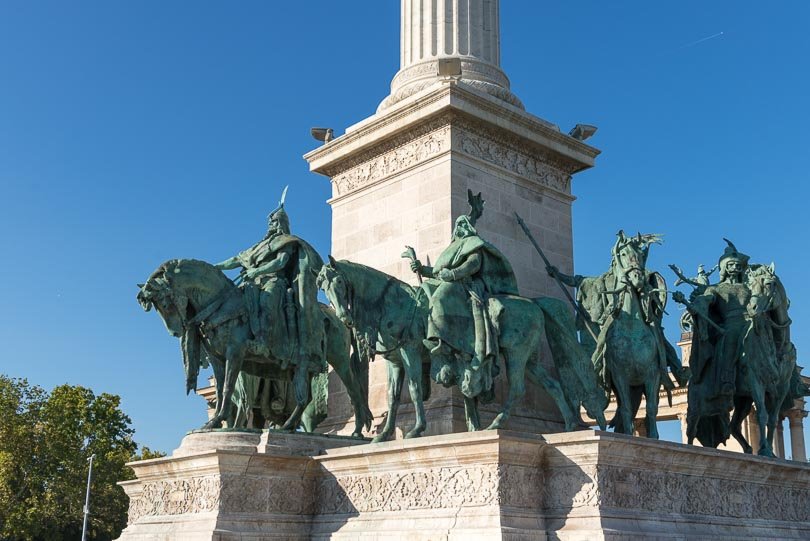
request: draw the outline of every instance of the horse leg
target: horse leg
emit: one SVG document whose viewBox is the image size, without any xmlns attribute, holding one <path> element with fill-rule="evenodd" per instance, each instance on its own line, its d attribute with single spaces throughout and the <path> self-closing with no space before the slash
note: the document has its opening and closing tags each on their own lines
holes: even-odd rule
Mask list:
<svg viewBox="0 0 810 541">
<path fill-rule="evenodd" d="M 734 409 L 730 425 L 730 431 L 733 437 L 738 441 L 742 448 L 744 453 L 751 454 L 753 450 L 751 446 L 742 433 L 741 428 L 743 420 L 748 416 L 751 410 L 753 402 L 751 398 L 740 396 L 735 396 L 734 401 Z"/>
<path fill-rule="evenodd" d="M 366 421 L 370 421 L 370 414 L 367 404 L 367 398 L 363 396 L 362 386 L 353 372 L 351 368 L 351 359 L 346 353 L 342 351 L 340 357 L 340 362 L 334 362 L 330 359 L 328 360 L 330 365 L 337 374 L 344 386 L 350 399 L 353 408 L 355 419 L 355 428 L 352 437 L 358 438 L 362 438 L 362 431 L 366 424 Z"/>
<path fill-rule="evenodd" d="M 293 378 L 293 385 L 296 402 L 296 406 L 290 416 L 281 428 L 281 430 L 292 431 L 296 430 L 300 426 L 301 418 L 305 410 L 311 399 L 311 377 L 308 373 L 308 363 L 304 361 L 296 366 Z"/>
<path fill-rule="evenodd" d="M 401 359 L 387 359 L 388 377 L 387 388 L 388 386 L 388 413 L 384 427 L 381 433 L 372 439 L 372 443 L 376 443 L 386 441 L 393 435 L 396 425 L 396 418 L 401 398 L 402 385 L 405 377 Z"/>
<path fill-rule="evenodd" d="M 531 364 L 526 373 L 530 381 L 541 386 L 551 395 L 558 407 L 564 419 L 566 432 L 573 431 L 580 424 L 581 418 L 573 412 L 558 381 L 550 375 L 546 369 L 538 362 Z M 602 426 L 604 426 L 604 415 L 602 415 Z"/>
<path fill-rule="evenodd" d="M 766 394 L 765 404 L 768 415 L 767 434 L 767 439 L 769 447 L 773 450 L 773 446 L 774 438 L 777 433 L 777 426 L 779 419 L 781 401 L 778 401 L 774 398 L 769 400 Z M 784 444 L 782 447 L 784 455 Z"/>
<path fill-rule="evenodd" d="M 216 401 L 215 410 L 212 418 L 218 414 L 219 414 L 223 404 L 223 392 L 225 376 L 225 363 L 215 358 L 211 358 L 211 365 L 215 379 Z"/>
<path fill-rule="evenodd" d="M 770 428 L 769 425 L 769 415 L 765 403 L 764 390 L 758 384 L 752 386 L 752 396 L 756 411 L 758 421 L 760 428 L 760 438 L 758 455 L 762 456 L 775 457 L 767 434 Z"/>
<path fill-rule="evenodd" d="M 656 374 L 645 382 L 646 410 L 646 415 L 647 437 L 653 439 L 659 439 L 659 434 L 657 428 L 657 417 L 659 405 L 659 401 L 660 373 L 656 369 Z"/>
<path fill-rule="evenodd" d="M 415 417 L 415 425 L 404 437 L 407 439 L 421 436 L 426 427 L 426 423 L 424 410 L 422 384 L 422 360 L 420 351 L 407 347 L 400 350 L 402 357 L 405 370 L 407 372 L 409 392 L 414 407 Z"/>
<path fill-rule="evenodd" d="M 468 431 L 476 431 L 480 430 L 480 417 L 478 409 L 478 399 L 464 396 L 465 415 Z"/>
<path fill-rule="evenodd" d="M 618 379 L 616 373 L 612 371 L 614 388 L 618 405 L 617 414 L 620 418 L 622 422 L 623 433 L 633 435 L 633 422 L 631 410 L 631 406 L 632 400 L 629 386 L 624 378 L 623 379 L 620 375 Z"/>
<path fill-rule="evenodd" d="M 221 400 L 218 401 L 218 406 L 214 416 L 202 427 L 206 429 L 221 428 L 223 423 L 229 416 L 232 405 L 232 398 L 237 379 L 241 369 L 244 357 L 244 347 L 228 347 L 225 356 L 226 360 L 225 364 Z M 219 379 L 217 385 L 220 386 Z"/>
<path fill-rule="evenodd" d="M 501 411 L 489 426 L 487 430 L 494 430 L 502 428 L 505 423 L 508 419 L 513 406 L 525 393 L 526 363 L 528 359 L 528 353 L 523 353 L 519 359 L 511 358 L 509 354 L 504 354 L 504 357 L 507 370 L 507 378 L 509 390 Z"/>
</svg>

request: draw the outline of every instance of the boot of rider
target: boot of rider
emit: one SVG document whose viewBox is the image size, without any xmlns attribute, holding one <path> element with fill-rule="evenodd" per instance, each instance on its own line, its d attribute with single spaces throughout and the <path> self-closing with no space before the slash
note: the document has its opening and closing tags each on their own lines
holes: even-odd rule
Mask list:
<svg viewBox="0 0 810 541">
<path fill-rule="evenodd" d="M 431 379 L 446 387 L 452 386 L 455 382 L 455 373 L 453 367 L 454 356 L 451 348 L 439 339 L 424 339 L 423 343 L 430 353 L 431 363 Z"/>
<path fill-rule="evenodd" d="M 293 288 L 287 288 L 285 295 L 284 312 L 287 329 L 288 345 L 287 351 L 289 352 L 282 361 L 282 369 L 286 369 L 290 360 L 296 359 L 301 360 L 305 357 L 300 345 L 300 332 L 295 295 Z"/>
</svg>

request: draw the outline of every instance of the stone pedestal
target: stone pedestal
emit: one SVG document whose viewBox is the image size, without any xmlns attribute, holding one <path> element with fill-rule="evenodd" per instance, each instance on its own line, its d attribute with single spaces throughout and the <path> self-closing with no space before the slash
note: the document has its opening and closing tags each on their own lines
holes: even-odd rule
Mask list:
<svg viewBox="0 0 810 541">
<path fill-rule="evenodd" d="M 345 134 L 305 156 L 311 170 L 331 178 L 333 189 L 332 256 L 369 265 L 415 285 L 416 278 L 401 255 L 406 245 L 412 246 L 423 263 L 434 260 L 450 242 L 454 219 L 468 211 L 466 190 L 481 192 L 486 202 L 484 214 L 476 226 L 481 236 L 499 248 L 513 264 L 521 293 L 527 296 L 562 295 L 546 274 L 545 265 L 516 223 L 514 211 L 522 216 L 554 265 L 569 274 L 573 271 L 571 208 L 571 175 L 593 166 L 599 151 L 561 132 L 555 125 L 525 112 L 501 67 L 499 0 L 401 0 L 401 53 L 399 70 L 392 80 L 390 95 L 382 101 L 375 115 L 347 129 Z M 563 428 L 559 411 L 546 393 L 530 384 L 526 398 L 516 407 L 509 428 L 548 433 Z M 465 430 L 461 393 L 433 385 L 431 402 L 425 403 L 429 434 Z M 330 416 L 319 429 L 344 434 L 353 425 L 349 401 L 333 376 L 330 380 Z M 370 370 L 370 405 L 377 427 L 384 423 L 387 372 L 383 362 L 376 362 Z M 398 418 L 399 432 L 414 422 L 406 407 Z M 506 383 L 501 381 L 496 392 L 502 397 Z M 495 406 L 481 420 L 490 418 Z"/>
<path fill-rule="evenodd" d="M 185 437 L 180 447 L 169 457 L 130 463 L 138 479 L 120 483 L 130 499 L 128 525 L 119 539 L 123 541 L 222 541 L 309 540 L 310 517 L 313 512 L 313 493 L 318 477 L 312 457 L 327 448 L 361 444 L 365 442 L 347 438 L 284 433 L 272 431 L 254 432 L 225 430 L 194 432 Z"/>
<path fill-rule="evenodd" d="M 345 447 L 351 440 L 269 433 L 262 451 L 258 434 L 228 443 L 232 450 L 202 450 L 204 436 L 193 435 L 181 448 L 190 453 L 132 464 L 139 479 L 122 483 L 131 499 L 129 524 L 120 539 L 133 540 L 256 541 L 282 539 L 345 540 L 562 540 L 566 541 L 675 539 L 706 540 L 803 539 L 810 538 L 810 465 L 620 435 L 590 431 L 542 436 L 502 431 L 487 431 Z"/>
<path fill-rule="evenodd" d="M 598 151 L 561 133 L 555 127 L 496 98 L 450 80 L 412 96 L 350 130 L 346 134 L 306 156 L 312 170 L 330 177 L 333 187 L 332 256 L 369 265 L 415 285 L 416 278 L 401 255 L 406 245 L 413 246 L 422 262 L 434 260 L 450 242 L 454 219 L 468 211 L 467 189 L 482 193 L 487 205 L 477 227 L 481 236 L 499 248 L 512 263 L 523 296 L 562 296 L 558 288 L 546 274 L 544 264 L 514 219 L 515 211 L 522 216 L 552 262 L 564 272 L 573 272 L 571 175 L 592 165 Z M 561 415 L 546 393 L 529 384 L 528 397 L 519 405 L 509 428 L 537 432 L 550 432 L 562 429 Z M 462 400 L 460 395 L 434 385 L 432 402 L 426 403 L 430 434 L 464 429 Z M 340 387 L 330 384 L 330 417 L 320 428 L 344 433 L 352 424 L 351 411 Z M 370 407 L 380 425 L 386 406 L 386 369 L 382 361 L 373 364 L 370 377 Z M 405 411 L 400 426 L 412 422 Z"/>
</svg>

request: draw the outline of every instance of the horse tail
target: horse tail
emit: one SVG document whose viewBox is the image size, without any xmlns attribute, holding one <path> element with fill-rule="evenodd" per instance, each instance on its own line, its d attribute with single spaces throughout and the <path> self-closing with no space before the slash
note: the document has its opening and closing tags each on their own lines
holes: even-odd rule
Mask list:
<svg viewBox="0 0 810 541">
<path fill-rule="evenodd" d="M 563 384 L 562 389 L 568 401 L 578 409 L 580 404 L 584 406 L 589 417 L 598 421 L 600 425 L 604 425 L 604 411 L 608 404 L 607 394 L 600 387 L 597 374 L 592 362 L 584 347 L 578 342 L 575 319 L 569 306 L 561 300 L 548 297 L 534 299 L 534 303 L 541 308 L 545 323 L 545 332 L 554 362 Z M 535 355 L 530 357 L 527 368 L 533 375 L 539 366 L 539 357 Z"/>
<path fill-rule="evenodd" d="M 368 405 L 369 385 L 369 359 L 363 357 L 360 353 L 361 348 L 358 341 L 356 332 L 353 330 L 349 331 L 351 343 L 350 368 L 354 378 L 357 383 L 362 395 L 363 401 L 362 405 L 363 425 L 367 431 L 371 429 L 372 424 L 374 417 Z"/>
</svg>

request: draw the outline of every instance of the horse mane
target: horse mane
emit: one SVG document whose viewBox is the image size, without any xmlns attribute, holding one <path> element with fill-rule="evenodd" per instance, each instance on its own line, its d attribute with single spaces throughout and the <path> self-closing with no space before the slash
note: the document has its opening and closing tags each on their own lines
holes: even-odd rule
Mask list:
<svg viewBox="0 0 810 541">
<path fill-rule="evenodd" d="M 230 279 L 219 269 L 213 265 L 205 261 L 194 259 L 172 259 L 164 263 L 158 270 L 163 269 L 164 275 L 168 278 L 172 273 L 177 274 L 196 274 L 197 276 L 204 277 L 215 282 L 212 284 L 207 284 L 212 288 L 220 289 L 229 285 L 235 287 Z"/>
<path fill-rule="evenodd" d="M 766 313 L 777 327 L 773 329 L 774 339 L 780 352 L 790 344 L 790 327 L 791 321 L 788 311 L 790 306 L 790 302 L 783 284 L 778 275 L 770 270 L 769 266 L 758 264 L 754 264 L 749 267 L 747 279 L 748 282 L 763 276 L 772 276 L 775 281 L 775 295 L 780 296 L 780 302 Z"/>
<path fill-rule="evenodd" d="M 413 287 L 405 282 L 374 268 L 358 263 L 345 260 L 335 261 L 335 270 L 344 275 L 349 288 L 348 293 L 349 297 L 348 301 L 351 307 L 356 308 L 358 295 L 356 285 L 362 283 L 362 297 L 371 300 L 354 311 L 355 323 L 358 331 L 366 343 L 361 345 L 361 349 L 365 350 L 364 354 L 369 360 L 380 332 L 380 326 L 386 311 L 386 298 L 381 298 L 387 289 L 393 284 L 394 288 L 403 291 L 414 299 L 416 293 Z"/>
</svg>

